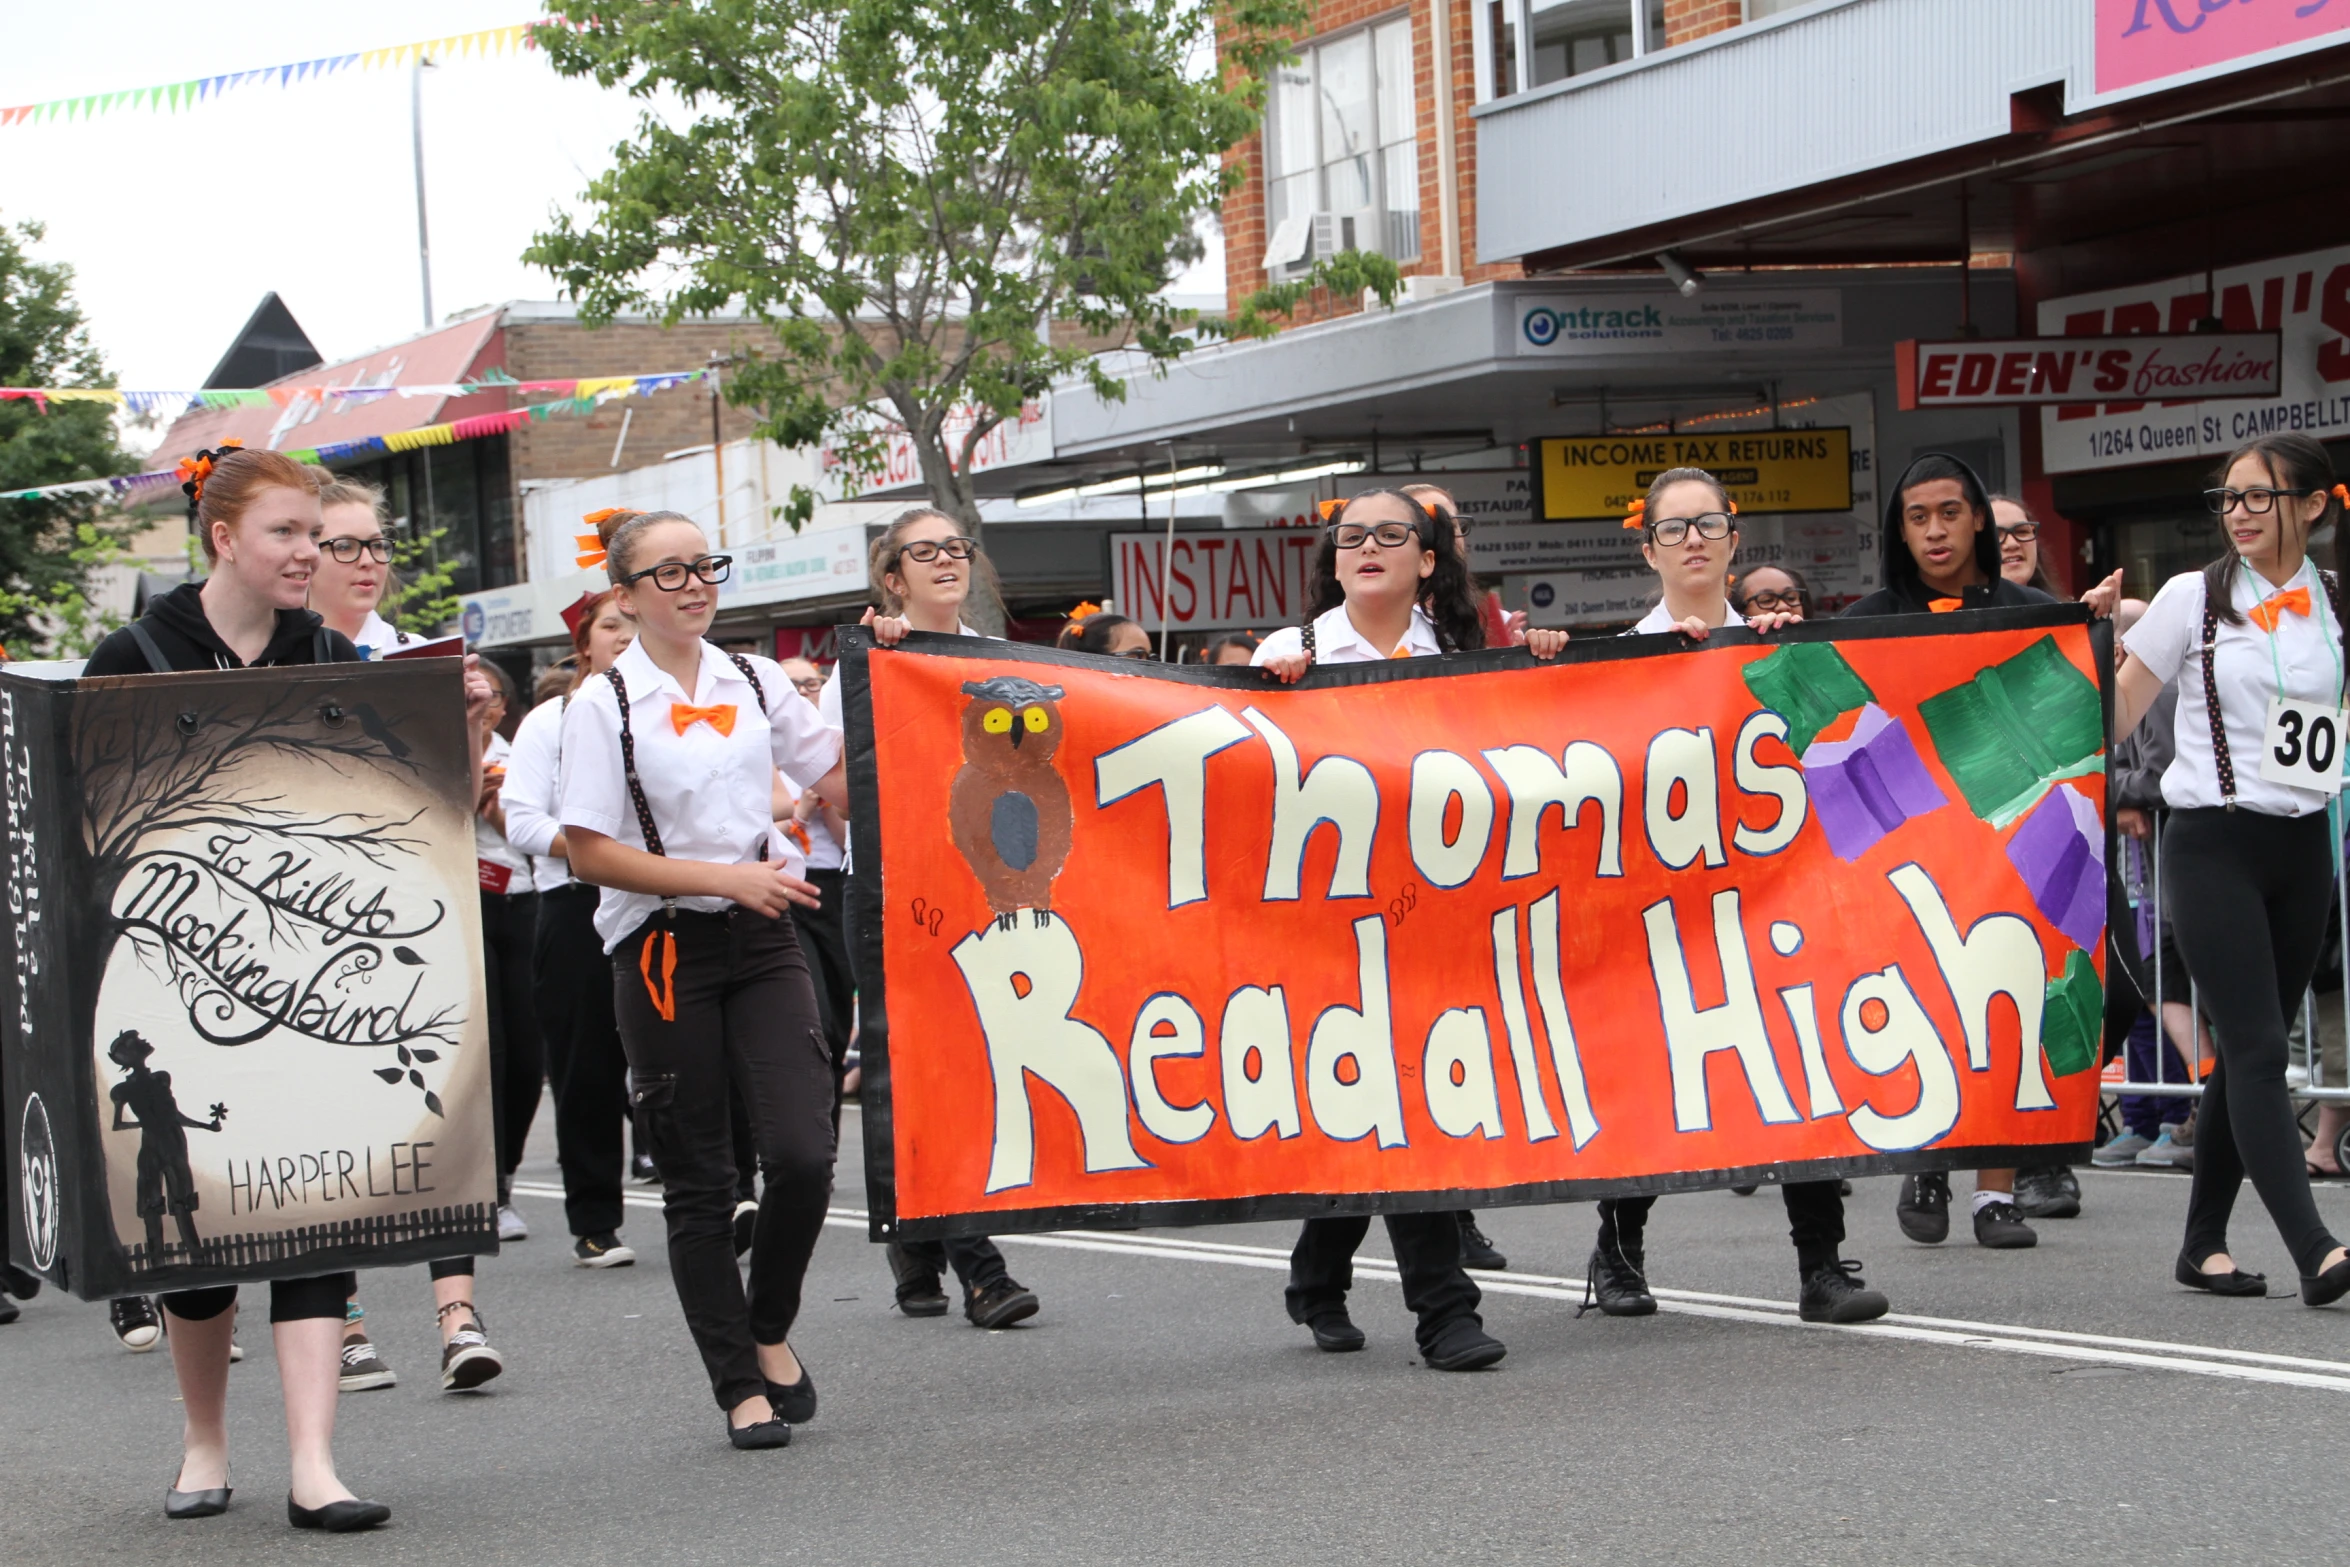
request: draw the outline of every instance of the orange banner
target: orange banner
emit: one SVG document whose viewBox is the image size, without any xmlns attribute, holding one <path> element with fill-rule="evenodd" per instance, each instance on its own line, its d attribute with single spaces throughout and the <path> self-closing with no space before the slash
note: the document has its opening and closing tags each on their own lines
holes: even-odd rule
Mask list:
<svg viewBox="0 0 2350 1567">
<path fill-rule="evenodd" d="M 1594 640 L 1543 666 L 1516 652 L 1321 668 L 1293 689 L 1252 670 L 1177 669 L 962 638 L 918 637 L 886 651 L 849 632 L 844 671 L 856 841 L 851 907 L 862 991 L 869 1196 L 876 1237 L 1507 1203 L 1882 1171 L 2001 1165 L 2087 1152 L 2099 1088 L 2105 891 L 2103 631 L 2069 608 L 1814 625 L 1767 644 L 1744 632 Z"/>
</svg>

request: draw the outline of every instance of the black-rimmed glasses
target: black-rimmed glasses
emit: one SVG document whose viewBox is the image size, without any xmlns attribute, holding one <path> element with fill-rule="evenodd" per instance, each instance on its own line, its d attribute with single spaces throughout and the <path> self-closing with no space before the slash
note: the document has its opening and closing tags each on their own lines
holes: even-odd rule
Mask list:
<svg viewBox="0 0 2350 1567">
<path fill-rule="evenodd" d="M 702 556 L 691 563 L 669 561 L 623 576 L 621 586 L 631 586 L 649 577 L 661 591 L 674 593 L 683 590 L 692 578 L 713 586 L 725 582 L 731 574 L 732 556 L 723 554 Z"/>
<path fill-rule="evenodd" d="M 2272 511 L 2279 496 L 2298 498 L 2321 492 L 2307 490 L 2256 488 L 2240 490 L 2222 487 L 2209 489 L 2203 492 L 2205 503 L 2214 515 L 2224 516 L 2240 504 L 2244 511 L 2251 515 L 2264 515 Z"/>
<path fill-rule="evenodd" d="M 952 536 L 942 540 L 919 540 L 903 544 L 899 550 L 899 557 L 927 565 L 942 556 L 958 561 L 968 560 L 979 551 L 978 541 L 965 536 Z"/>
<path fill-rule="evenodd" d="M 1693 527 L 1704 540 L 1715 541 L 1727 537 L 1734 527 L 1733 517 L 1723 512 L 1707 512 L 1694 517 L 1670 517 L 1658 519 L 1649 526 L 1650 537 L 1655 543 L 1669 547 L 1681 544 Z"/>
<path fill-rule="evenodd" d="M 1419 539 L 1419 530 L 1412 524 L 1392 521 L 1373 525 L 1342 522 L 1331 525 L 1325 532 L 1338 550 L 1357 550 L 1373 540 L 1382 548 L 1400 548 Z"/>
<path fill-rule="evenodd" d="M 370 538 L 347 536 L 321 540 L 318 548 L 338 562 L 348 564 L 356 562 L 364 552 L 378 563 L 389 563 L 391 548 L 389 540 L 381 535 Z"/>
<path fill-rule="evenodd" d="M 1797 590 L 1781 591 L 1762 590 L 1749 594 L 1743 602 L 1742 612 L 1749 615 L 1761 613 L 1799 613 L 1803 608 L 1801 595 Z"/>
<path fill-rule="evenodd" d="M 2035 542 L 2039 535 L 2040 525 L 2034 521 L 2012 524 L 1999 524 L 1997 530 L 2002 539 L 2011 539 L 2021 542 Z"/>
</svg>

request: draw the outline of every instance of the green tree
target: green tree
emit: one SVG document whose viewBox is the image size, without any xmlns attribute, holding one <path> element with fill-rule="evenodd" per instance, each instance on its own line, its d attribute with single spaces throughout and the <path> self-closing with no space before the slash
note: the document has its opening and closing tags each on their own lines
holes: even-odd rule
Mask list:
<svg viewBox="0 0 2350 1567">
<path fill-rule="evenodd" d="M 908 432 L 932 501 L 977 537 L 982 524 L 967 468 L 978 443 L 1060 375 L 1080 370 L 1098 395 L 1118 400 L 1124 387 L 1094 351 L 1114 341 L 1163 366 L 1209 336 L 1262 335 L 1317 287 L 1393 300 L 1399 277 L 1391 261 L 1350 252 L 1207 321 L 1165 301 L 1175 270 L 1198 254 L 1198 226 L 1243 177 L 1223 156 L 1260 124 L 1266 79 L 1310 14 L 1301 0 L 552 0 L 537 39 L 559 73 L 683 101 L 677 125 L 649 111 L 586 193 L 587 220 L 556 213 L 524 258 L 550 271 L 593 323 L 629 310 L 656 310 L 666 321 L 743 310 L 771 328 L 780 344 L 728 373 L 728 399 L 763 411 L 762 434 L 790 446 L 831 438 L 855 465 L 877 462 L 883 419 Z M 999 607 L 974 605 L 974 622 L 999 630 Z"/>
<path fill-rule="evenodd" d="M 397 598 L 383 607 L 383 613 L 396 629 L 429 638 L 454 625 L 462 612 L 462 599 L 454 592 L 455 564 L 440 548 L 449 530 L 443 526 L 423 535 L 394 539 L 392 564 L 399 582 Z"/>
<path fill-rule="evenodd" d="M 99 521 L 110 505 L 102 493 L 0 501 L 0 640 L 18 657 L 38 647 L 79 655 L 112 627 L 87 601 L 89 573 L 117 559 L 128 528 Z M 40 224 L 0 225 L 0 386 L 100 388 L 113 385 L 73 298 L 70 266 L 36 260 L 29 251 L 44 238 Z M 30 399 L 0 400 L 0 493 L 136 472 L 136 460 L 118 444 L 111 404 L 52 401 L 44 411 Z"/>
</svg>

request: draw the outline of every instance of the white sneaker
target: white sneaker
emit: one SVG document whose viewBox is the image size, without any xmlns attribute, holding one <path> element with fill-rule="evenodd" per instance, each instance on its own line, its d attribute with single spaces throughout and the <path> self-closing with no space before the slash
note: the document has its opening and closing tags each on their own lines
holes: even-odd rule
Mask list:
<svg viewBox="0 0 2350 1567">
<path fill-rule="evenodd" d="M 511 1204 L 500 1204 L 497 1210 L 498 1237 L 502 1243 L 522 1241 L 528 1238 L 528 1230 L 524 1219 Z"/>
</svg>

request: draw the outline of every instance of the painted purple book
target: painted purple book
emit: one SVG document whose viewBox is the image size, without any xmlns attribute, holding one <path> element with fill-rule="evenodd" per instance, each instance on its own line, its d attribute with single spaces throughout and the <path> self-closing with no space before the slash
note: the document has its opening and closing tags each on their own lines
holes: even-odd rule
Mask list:
<svg viewBox="0 0 2350 1567">
<path fill-rule="evenodd" d="M 1834 853 L 1852 863 L 1904 822 L 1948 804 L 1948 798 L 1930 776 L 1905 726 L 1872 702 L 1863 708 L 1849 740 L 1814 743 L 1804 754 L 1803 765 L 1811 802 Z"/>
<path fill-rule="evenodd" d="M 2103 828 L 2095 806 L 2075 789 L 2059 784 L 2025 818 L 2006 846 L 2008 855 L 2044 917 L 2083 950 L 2093 950 L 2104 929 L 2106 898 Z"/>
</svg>

